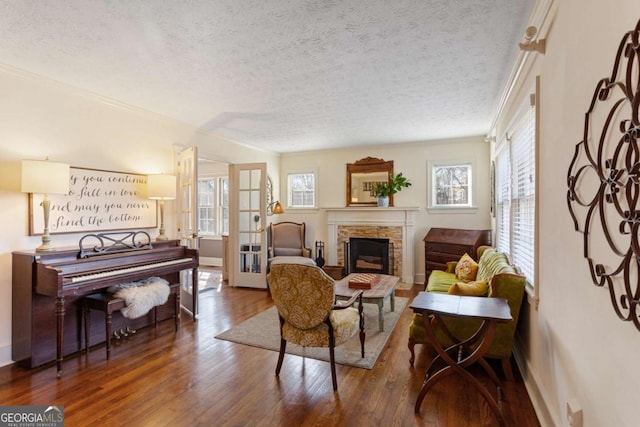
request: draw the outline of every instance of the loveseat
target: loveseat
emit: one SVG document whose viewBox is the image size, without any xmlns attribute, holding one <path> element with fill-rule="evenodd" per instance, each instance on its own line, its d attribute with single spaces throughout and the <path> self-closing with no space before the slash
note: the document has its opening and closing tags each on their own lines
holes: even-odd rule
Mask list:
<svg viewBox="0 0 640 427">
<path fill-rule="evenodd" d="M 480 246 L 478 250 L 478 260 L 477 264 L 466 254 L 460 260 L 447 263 L 447 271 L 432 270 L 425 291 L 482 297 L 495 297 L 508 299 L 513 322 L 501 323 L 497 326 L 495 337 L 484 357 L 501 359 L 505 376 L 510 382 L 514 379 L 510 362 L 513 340 L 526 285 L 526 278 L 519 274 L 506 255 L 489 246 Z M 449 330 L 460 340 L 468 339 L 480 327 L 480 321 L 460 318 L 442 318 Z M 414 314 L 413 322 L 410 326 L 408 347 L 411 353 L 410 363 L 412 367 L 415 359 L 414 344 L 426 344 L 428 341 L 421 314 Z M 441 344 L 446 347 L 454 344 L 441 328 L 436 328 L 436 337 Z"/>
</svg>

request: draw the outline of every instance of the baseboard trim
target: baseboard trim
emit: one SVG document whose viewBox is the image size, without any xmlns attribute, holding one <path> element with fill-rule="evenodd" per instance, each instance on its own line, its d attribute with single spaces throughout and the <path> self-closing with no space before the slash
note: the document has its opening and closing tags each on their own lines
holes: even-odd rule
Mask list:
<svg viewBox="0 0 640 427">
<path fill-rule="evenodd" d="M 542 391 L 540 385 L 541 383 L 538 377 L 522 355 L 526 353 L 522 352 L 523 346 L 517 335 L 514 341 L 513 356 L 520 372 L 526 389 L 541 427 L 552 427 L 564 424 L 555 417 L 553 412 L 549 408 L 551 407 L 548 401 L 545 397 L 551 394 Z"/>
<path fill-rule="evenodd" d="M 223 266 L 223 262 L 222 258 L 210 257 L 205 257 L 201 256 L 200 255 L 199 260 L 200 265 L 221 267 Z"/>
<path fill-rule="evenodd" d="M 10 344 L 5 344 L 7 345 L 0 346 L 0 367 L 8 365 L 13 363 L 12 357 L 11 356 L 11 352 L 12 348 Z"/>
</svg>

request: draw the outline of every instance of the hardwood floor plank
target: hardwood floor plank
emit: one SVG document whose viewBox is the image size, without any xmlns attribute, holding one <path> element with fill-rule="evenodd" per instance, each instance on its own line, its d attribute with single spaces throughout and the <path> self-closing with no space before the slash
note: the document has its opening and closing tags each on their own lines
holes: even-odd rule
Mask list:
<svg viewBox="0 0 640 427">
<path fill-rule="evenodd" d="M 65 405 L 65 425 L 202 426 L 238 426 L 242 425 L 271 426 L 365 426 L 378 425 L 401 426 L 453 426 L 498 425 L 495 417 L 478 393 L 455 374 L 435 386 L 424 400 L 420 414 L 414 414 L 414 406 L 426 368 L 435 354 L 425 345 L 416 346 L 416 367 L 410 367 L 407 341 L 412 312 L 406 307 L 373 369 L 369 370 L 337 365 L 338 392 L 333 393 L 329 363 L 286 354 L 279 378 L 275 378 L 276 352 L 214 339 L 216 335 L 274 305 L 265 290 L 234 288 L 223 285 L 200 294 L 200 319 L 195 323 L 183 312 L 180 330 L 175 334 L 172 320 L 161 322 L 157 330 L 146 328 L 125 339 L 114 342 L 111 359 L 106 361 L 104 345 L 93 346 L 87 355 L 79 353 L 65 359 L 63 377 L 57 381 L 54 365 L 28 370 L 13 365 L 0 368 L 0 401 L 2 405 Z M 503 412 L 508 424 L 527 427 L 539 425 L 523 383 L 503 381 Z M 412 298 L 418 293 L 420 286 L 412 291 L 397 291 L 396 295 Z M 480 369 L 476 372 L 489 387 L 493 383 Z M 502 378 L 499 364 L 496 370 Z"/>
</svg>

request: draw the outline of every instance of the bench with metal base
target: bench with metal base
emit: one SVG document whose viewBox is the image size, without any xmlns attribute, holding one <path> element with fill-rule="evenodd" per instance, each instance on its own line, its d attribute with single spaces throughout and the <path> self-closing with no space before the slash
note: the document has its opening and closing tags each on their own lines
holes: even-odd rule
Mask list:
<svg viewBox="0 0 640 427">
<path fill-rule="evenodd" d="M 106 359 L 110 359 L 112 332 L 112 319 L 113 313 L 119 311 L 126 306 L 125 300 L 117 297 L 110 293 L 95 293 L 84 297 L 81 302 L 83 323 L 84 325 L 84 351 L 88 352 L 90 333 L 90 310 L 97 310 L 103 312 L 105 316 L 106 350 Z M 177 332 L 179 328 L 180 298 L 180 293 L 179 284 L 173 284 L 168 286 L 170 287 L 170 295 L 174 295 L 175 304 L 174 311 L 175 331 Z M 157 330 L 158 322 L 158 312 L 157 314 L 158 305 L 152 308 L 154 320 L 154 326 Z"/>
</svg>

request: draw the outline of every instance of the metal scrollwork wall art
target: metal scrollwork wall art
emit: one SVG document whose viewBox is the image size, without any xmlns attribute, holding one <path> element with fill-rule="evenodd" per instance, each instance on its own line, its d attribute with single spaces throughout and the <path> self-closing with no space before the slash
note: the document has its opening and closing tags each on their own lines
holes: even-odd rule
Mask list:
<svg viewBox="0 0 640 427">
<path fill-rule="evenodd" d="M 597 83 L 589 108 L 585 114 L 583 138 L 577 145 L 568 171 L 568 187 L 567 200 L 570 213 L 576 230 L 583 234 L 583 250 L 595 285 L 608 288 L 613 308 L 621 320 L 633 322 L 640 331 L 640 238 L 640 145 L 640 20 L 634 29 L 626 33 L 620 42 L 611 75 L 602 79 Z"/>
</svg>

